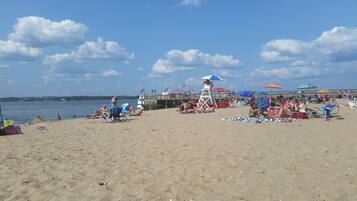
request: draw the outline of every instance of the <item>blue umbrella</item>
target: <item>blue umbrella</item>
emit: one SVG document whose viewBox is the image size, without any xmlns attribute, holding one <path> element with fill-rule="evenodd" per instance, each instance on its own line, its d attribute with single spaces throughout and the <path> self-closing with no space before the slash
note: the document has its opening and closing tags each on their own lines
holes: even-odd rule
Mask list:
<svg viewBox="0 0 357 201">
<path fill-rule="evenodd" d="M 316 89 L 317 87 L 311 84 L 301 84 L 303 85 L 299 85 L 297 88 L 297 89 L 302 90 L 307 90 Z"/>
<path fill-rule="evenodd" d="M 222 81 L 223 79 L 222 78 L 218 76 L 213 74 L 214 75 L 208 75 L 201 78 L 204 79 L 214 81 Z"/>
<path fill-rule="evenodd" d="M 238 94 L 239 96 L 246 97 L 253 97 L 254 93 L 254 92 L 248 90 L 246 91 L 239 91 Z"/>
</svg>

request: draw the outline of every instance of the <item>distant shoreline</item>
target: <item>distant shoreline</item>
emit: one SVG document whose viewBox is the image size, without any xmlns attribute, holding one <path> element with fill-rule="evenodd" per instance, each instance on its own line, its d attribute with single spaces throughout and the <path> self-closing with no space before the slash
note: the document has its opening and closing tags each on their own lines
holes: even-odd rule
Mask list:
<svg viewBox="0 0 357 201">
<path fill-rule="evenodd" d="M 28 102 L 35 101 L 76 101 L 95 100 L 107 100 L 112 98 L 114 96 L 43 96 L 41 97 L 8 97 L 0 98 L 0 102 L 11 102 L 24 101 Z M 120 99 L 136 99 L 139 97 L 137 96 L 116 96 Z"/>
</svg>

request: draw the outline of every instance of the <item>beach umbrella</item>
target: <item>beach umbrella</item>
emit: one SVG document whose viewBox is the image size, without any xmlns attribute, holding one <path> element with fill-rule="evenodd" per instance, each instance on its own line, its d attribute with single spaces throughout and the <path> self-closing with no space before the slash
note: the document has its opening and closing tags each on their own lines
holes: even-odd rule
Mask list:
<svg viewBox="0 0 357 201">
<path fill-rule="evenodd" d="M 254 92 L 248 90 L 246 91 L 239 91 L 238 94 L 239 96 L 246 97 L 253 97 L 254 93 Z"/>
<path fill-rule="evenodd" d="M 201 78 L 204 79 L 214 81 L 222 81 L 223 79 L 222 78 L 218 76 L 213 74 L 214 75 L 208 75 Z"/>
<path fill-rule="evenodd" d="M 317 92 L 320 93 L 331 93 L 333 91 L 326 89 L 321 89 Z"/>
<path fill-rule="evenodd" d="M 302 84 L 298 86 L 297 89 L 302 90 L 310 90 L 318 88 L 317 87 L 311 84 Z"/>
<path fill-rule="evenodd" d="M 261 85 L 266 88 L 275 89 L 281 89 L 281 86 L 279 84 L 273 83 L 268 83 Z"/>
</svg>

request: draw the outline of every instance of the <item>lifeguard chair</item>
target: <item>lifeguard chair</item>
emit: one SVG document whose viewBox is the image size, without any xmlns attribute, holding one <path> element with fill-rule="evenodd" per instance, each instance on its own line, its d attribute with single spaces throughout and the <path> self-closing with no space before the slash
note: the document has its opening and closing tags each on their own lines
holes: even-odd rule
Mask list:
<svg viewBox="0 0 357 201">
<path fill-rule="evenodd" d="M 205 83 L 204 82 L 203 89 L 201 91 L 200 97 L 197 106 L 198 108 L 203 109 L 209 108 L 209 107 L 213 106 L 217 107 L 216 106 L 215 100 L 212 97 L 212 82 L 211 82 L 208 80 L 211 83 Z M 205 81 L 206 82 L 207 80 Z"/>
<path fill-rule="evenodd" d="M 213 98 L 212 97 L 213 81 L 220 81 L 224 80 L 220 77 L 216 75 L 208 75 L 201 78 L 207 81 L 204 82 L 203 88 L 201 91 L 200 97 L 198 102 L 197 107 L 200 109 L 206 109 L 212 106 L 217 107 L 216 102 L 215 104 L 215 99 Z"/>
<path fill-rule="evenodd" d="M 144 106 L 144 102 L 145 96 L 144 90 L 143 88 L 140 92 L 139 99 L 138 97 L 137 104 L 137 108 L 140 109 L 144 109 L 143 104 Z"/>
</svg>

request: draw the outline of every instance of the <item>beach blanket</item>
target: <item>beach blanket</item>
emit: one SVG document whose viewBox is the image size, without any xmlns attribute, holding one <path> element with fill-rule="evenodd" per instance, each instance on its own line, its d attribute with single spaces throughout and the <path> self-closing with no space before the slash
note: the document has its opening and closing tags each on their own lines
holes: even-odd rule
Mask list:
<svg viewBox="0 0 357 201">
<path fill-rule="evenodd" d="M 249 123 L 269 123 L 276 122 L 283 123 L 292 122 L 292 119 L 290 118 L 279 118 L 271 119 L 263 117 L 256 117 L 244 116 L 240 116 L 242 117 L 225 118 L 221 119 L 224 121 L 233 121 Z"/>
</svg>

